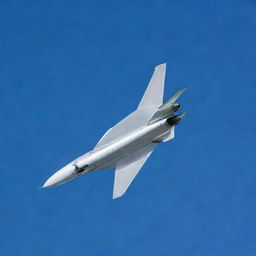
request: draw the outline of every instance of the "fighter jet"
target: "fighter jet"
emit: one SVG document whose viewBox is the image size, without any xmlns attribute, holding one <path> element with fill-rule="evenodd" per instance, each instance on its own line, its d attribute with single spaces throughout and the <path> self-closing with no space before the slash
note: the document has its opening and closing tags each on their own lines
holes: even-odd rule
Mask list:
<svg viewBox="0 0 256 256">
<path fill-rule="evenodd" d="M 163 100 L 164 86 L 166 70 L 166 64 L 162 64 L 155 67 L 154 72 L 146 90 L 136 110 L 107 131 L 97 144 L 94 149 L 78 158 L 73 161 L 55 173 L 44 183 L 43 188 L 53 187 L 74 179 L 84 174 L 98 170 L 115 169 L 113 195 L 113 199 L 120 197 L 125 193 L 129 186 L 157 145 L 161 142 L 166 142 L 174 138 L 174 129 L 176 124 L 184 117 L 185 113 L 181 114 L 175 114 L 181 106 L 176 101 L 180 95 L 184 92 L 185 88 L 180 90 L 163 105 Z"/>
</svg>

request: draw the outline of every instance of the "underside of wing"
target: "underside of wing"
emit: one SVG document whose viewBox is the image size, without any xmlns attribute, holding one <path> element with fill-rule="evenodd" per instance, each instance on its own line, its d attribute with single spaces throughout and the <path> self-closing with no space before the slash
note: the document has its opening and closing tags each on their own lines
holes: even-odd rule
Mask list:
<svg viewBox="0 0 256 256">
<path fill-rule="evenodd" d="M 166 64 L 161 64 L 156 67 L 146 90 L 142 98 L 136 111 L 135 111 L 129 115 L 113 127 L 107 131 L 97 144 L 94 149 L 100 148 L 114 141 L 131 133 L 136 130 L 146 126 L 148 122 L 152 117 L 155 113 L 158 107 L 162 105 L 164 89 L 164 85 L 166 68 Z"/>
<path fill-rule="evenodd" d="M 153 74 L 146 90 L 142 98 L 138 107 L 139 108 L 143 108 L 149 106 L 156 106 L 156 108 L 157 108 L 162 105 L 163 101 L 164 88 L 166 69 L 166 63 L 156 66 Z"/>
<path fill-rule="evenodd" d="M 113 199 L 120 197 L 125 193 L 131 183 L 142 167 L 146 161 L 147 159 L 153 151 L 156 145 L 152 143 L 146 148 L 144 153 L 141 157 L 136 159 L 137 158 L 131 159 L 134 157 L 127 157 L 118 163 L 117 164 L 115 172 L 114 184 L 113 195 Z"/>
<path fill-rule="evenodd" d="M 114 141 L 131 133 L 136 130 L 141 128 L 147 125 L 148 121 L 150 120 L 152 116 L 155 112 L 155 108 L 153 107 L 146 107 L 148 108 L 138 109 L 129 115 L 113 127 L 107 131 L 97 144 L 94 149 L 97 149 L 102 147 Z"/>
</svg>

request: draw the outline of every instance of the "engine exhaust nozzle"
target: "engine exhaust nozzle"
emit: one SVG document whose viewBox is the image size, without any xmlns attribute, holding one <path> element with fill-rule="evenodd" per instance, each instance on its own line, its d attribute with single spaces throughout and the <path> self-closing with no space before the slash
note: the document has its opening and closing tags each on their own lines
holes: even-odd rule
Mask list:
<svg viewBox="0 0 256 256">
<path fill-rule="evenodd" d="M 178 124 L 180 120 L 184 117 L 186 113 L 184 111 L 184 113 L 177 115 L 175 115 L 167 119 L 166 122 L 168 126 L 172 126 Z"/>
<path fill-rule="evenodd" d="M 172 112 L 177 112 L 179 110 L 180 106 L 180 104 L 179 103 L 175 103 L 173 104 L 172 104 L 171 108 Z"/>
</svg>

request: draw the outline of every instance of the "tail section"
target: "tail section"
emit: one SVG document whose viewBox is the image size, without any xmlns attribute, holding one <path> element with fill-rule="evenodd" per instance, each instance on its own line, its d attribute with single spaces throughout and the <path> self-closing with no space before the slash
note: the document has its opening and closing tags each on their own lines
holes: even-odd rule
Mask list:
<svg viewBox="0 0 256 256">
<path fill-rule="evenodd" d="M 186 89 L 187 88 L 182 88 L 184 89 L 181 89 L 172 97 L 163 105 L 172 104 L 179 98 L 182 93 L 183 95 L 183 93 Z"/>
<path fill-rule="evenodd" d="M 151 119 L 150 118 L 149 124 L 172 115 L 175 112 L 179 109 L 180 105 L 177 103 L 174 102 L 179 98 L 179 96 L 187 89 L 185 88 L 184 88 L 180 90 L 171 98 L 164 104 L 159 107 L 156 112 Z"/>
</svg>

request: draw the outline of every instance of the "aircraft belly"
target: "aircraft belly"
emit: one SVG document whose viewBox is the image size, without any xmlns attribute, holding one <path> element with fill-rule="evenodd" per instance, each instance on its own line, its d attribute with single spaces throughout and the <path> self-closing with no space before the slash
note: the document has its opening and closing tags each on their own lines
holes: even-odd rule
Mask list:
<svg viewBox="0 0 256 256">
<path fill-rule="evenodd" d="M 140 158 L 145 154 L 154 142 L 154 138 L 158 137 L 158 138 L 163 136 L 169 132 L 170 128 L 165 125 L 165 121 L 161 121 L 157 123 L 159 124 L 154 124 L 150 127 L 146 127 L 141 130 L 136 132 L 133 134 L 110 145 L 105 148 L 101 149 L 97 152 L 95 152 L 94 159 L 94 163 L 96 166 L 95 170 L 99 170 L 115 168 L 118 161 L 125 158 L 130 160 L 131 162 L 136 160 Z"/>
</svg>

